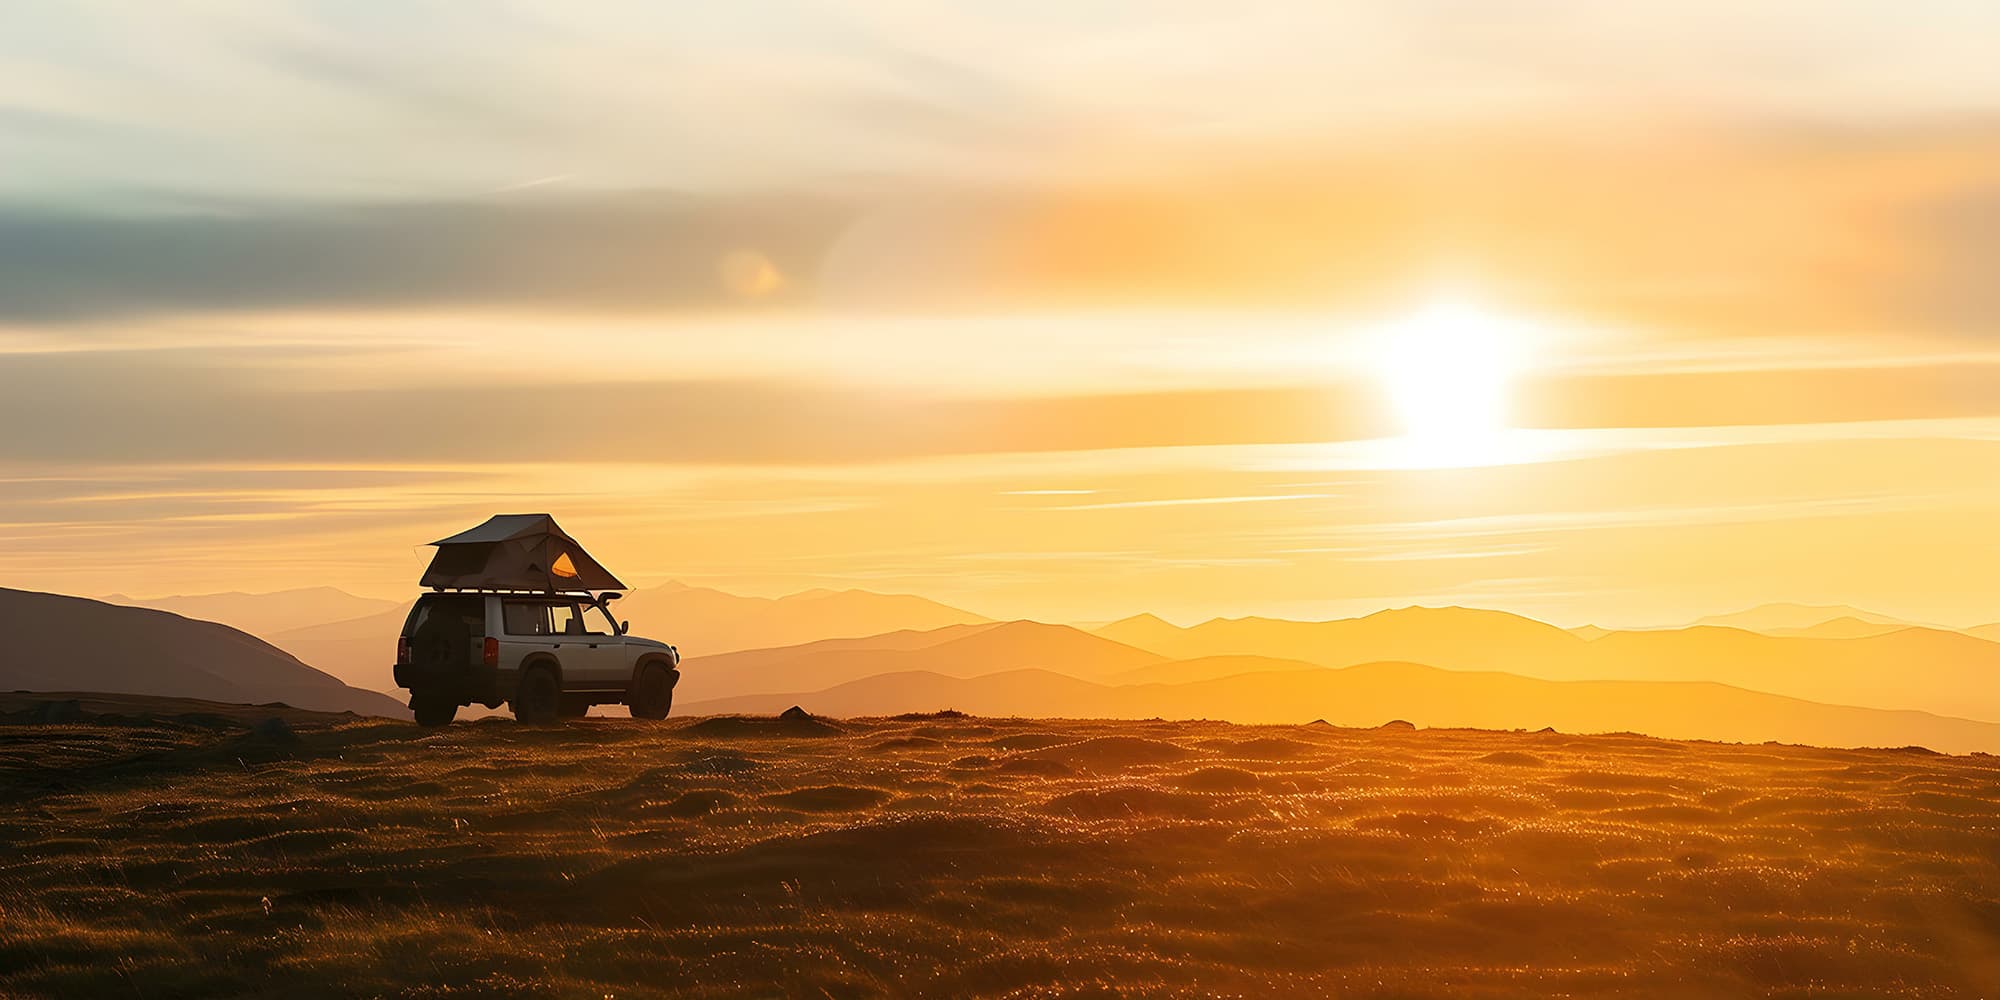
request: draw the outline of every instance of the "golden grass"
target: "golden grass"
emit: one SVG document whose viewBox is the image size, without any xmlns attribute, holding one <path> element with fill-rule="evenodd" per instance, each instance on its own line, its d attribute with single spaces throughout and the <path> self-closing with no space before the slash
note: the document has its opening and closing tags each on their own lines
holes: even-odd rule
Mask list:
<svg viewBox="0 0 2000 1000">
<path fill-rule="evenodd" d="M 494 720 L 429 732 L 398 724 L 299 725 L 300 741 L 176 722 L 0 726 L 0 996 L 1138 996 L 1990 996 L 2000 989 L 2000 761 L 1990 757 L 1689 743 L 1636 737 L 937 717 L 838 723 L 838 731 L 733 724 L 596 720 L 540 731 Z"/>
</svg>

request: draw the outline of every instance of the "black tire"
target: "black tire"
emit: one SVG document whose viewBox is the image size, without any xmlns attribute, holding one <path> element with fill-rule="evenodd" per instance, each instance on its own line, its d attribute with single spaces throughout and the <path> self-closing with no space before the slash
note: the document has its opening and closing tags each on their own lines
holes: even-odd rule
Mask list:
<svg viewBox="0 0 2000 1000">
<path fill-rule="evenodd" d="M 546 667 L 531 667 L 521 675 L 511 706 L 517 722 L 534 725 L 554 724 L 558 719 L 561 700 L 560 683 L 554 671 Z"/>
<path fill-rule="evenodd" d="M 458 705 L 447 699 L 435 697 L 413 696 L 411 706 L 417 724 L 424 727 L 431 728 L 446 726 L 454 720 Z"/>
<path fill-rule="evenodd" d="M 676 673 L 658 662 L 642 668 L 631 689 L 628 702 L 633 718 L 654 720 L 667 718 L 671 708 L 674 688 L 678 678 Z"/>
</svg>

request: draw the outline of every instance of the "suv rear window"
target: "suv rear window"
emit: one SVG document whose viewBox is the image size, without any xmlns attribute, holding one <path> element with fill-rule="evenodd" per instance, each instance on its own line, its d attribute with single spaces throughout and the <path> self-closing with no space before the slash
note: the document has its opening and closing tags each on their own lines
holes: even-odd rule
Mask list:
<svg viewBox="0 0 2000 1000">
<path fill-rule="evenodd" d="M 469 633 L 474 636 L 484 635 L 484 599 L 479 597 L 449 596 L 437 596 L 420 599 L 413 607 L 402 633 L 406 637 L 414 636 L 423 625 L 434 617 L 441 622 L 447 619 L 458 619 L 466 625 Z"/>
</svg>

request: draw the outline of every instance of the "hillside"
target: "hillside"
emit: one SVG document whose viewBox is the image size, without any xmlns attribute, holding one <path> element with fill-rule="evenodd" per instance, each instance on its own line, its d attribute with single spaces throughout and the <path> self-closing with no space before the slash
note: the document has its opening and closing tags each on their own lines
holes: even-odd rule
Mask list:
<svg viewBox="0 0 2000 1000">
<path fill-rule="evenodd" d="M 1104 685 L 1043 670 L 1019 670 L 974 677 L 954 677 L 925 672 L 873 676 L 818 691 L 742 696 L 686 704 L 689 713 L 767 713 L 796 703 L 812 712 L 836 716 L 885 716 L 941 705 L 981 715 L 1035 717 L 1220 719 L 1249 724 L 1299 723 L 1321 718 L 1337 725 L 1374 726 L 1396 718 L 1427 727 L 1533 730 L 1548 727 L 1568 733 L 1636 732 L 1661 737 L 1755 743 L 1769 740 L 1824 746 L 1923 746 L 1947 752 L 2000 752 L 2000 725 L 1921 713 L 1822 704 L 1705 682 L 1549 681 L 1491 672 L 1449 671 L 1410 663 L 1376 663 L 1336 669 L 1318 668 L 1243 674 L 1178 684 Z"/>
<path fill-rule="evenodd" d="M 262 636 L 273 645 L 353 686 L 384 692 L 395 692 L 393 665 L 397 638 L 410 610 L 406 602 L 386 611 L 358 618 L 331 622 L 278 632 Z"/>
<path fill-rule="evenodd" d="M 281 705 L 222 702 L 193 698 L 82 691 L 0 692 L 0 725 L 60 725 L 91 724 L 183 726 L 201 730 L 253 729 L 280 719 L 288 729 L 337 726 L 376 721 L 371 717 L 347 712 L 333 713 Z"/>
<path fill-rule="evenodd" d="M 0 656 L 0 689 L 40 691 L 90 691 L 169 696 L 252 704 L 279 702 L 303 709 L 408 718 L 404 704 L 384 694 L 351 687 L 263 641 L 222 624 L 193 620 L 163 611 L 126 607 L 80 598 L 0 588 L 0 633 L 7 636 L 5 653 Z"/>
<path fill-rule="evenodd" d="M 1528 733 L 940 717 L 860 721 L 697 719 L 650 725 L 601 719 L 542 731 L 492 721 L 432 732 L 386 722 L 300 727 L 289 744 L 234 729 L 169 725 L 0 725 L 0 827 L 9 834 L 0 992 L 4 997 L 345 998 L 1127 997 L 1418 998 L 1992 997 L 2000 987 L 2000 808 L 1992 794 L 2000 769 L 1991 758 Z"/>
</svg>

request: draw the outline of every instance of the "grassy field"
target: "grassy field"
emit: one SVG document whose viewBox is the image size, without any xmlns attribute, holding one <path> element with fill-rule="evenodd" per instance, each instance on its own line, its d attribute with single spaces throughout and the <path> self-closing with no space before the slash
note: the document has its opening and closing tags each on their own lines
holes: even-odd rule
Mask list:
<svg viewBox="0 0 2000 1000">
<path fill-rule="evenodd" d="M 0 996 L 395 996 L 1162 996 L 1992 996 L 2000 992 L 2000 761 L 1990 757 L 1686 743 L 1627 736 L 922 717 L 871 721 L 593 720 L 542 730 L 491 720 L 438 730 L 295 713 L 178 706 L 139 720 L 130 705 L 15 706 L 0 732 L 0 967 Z"/>
</svg>

